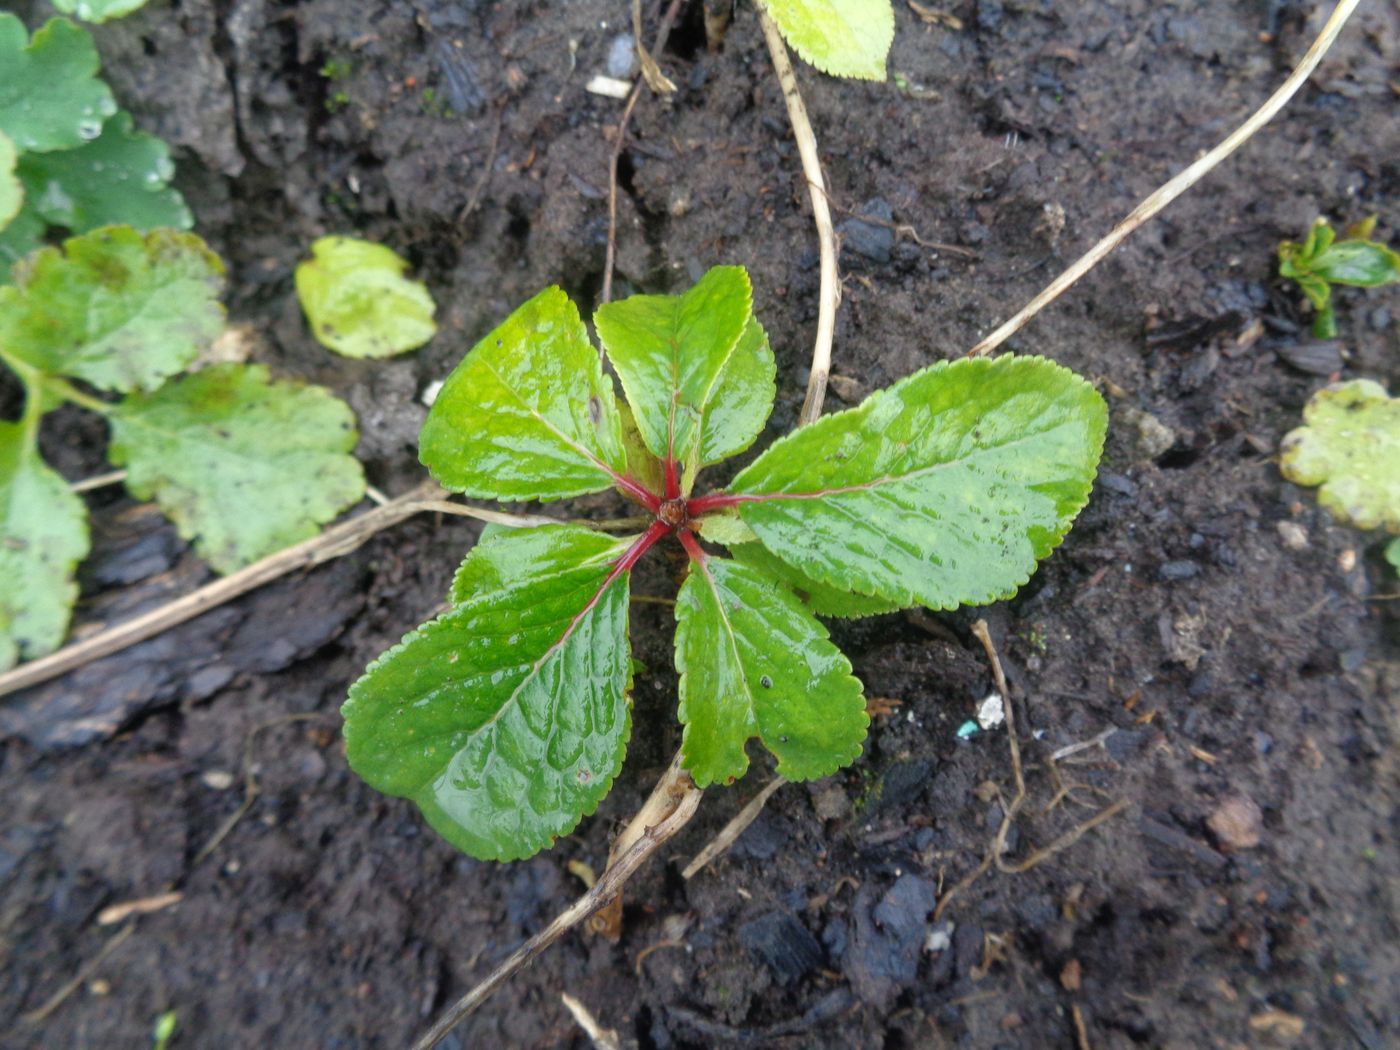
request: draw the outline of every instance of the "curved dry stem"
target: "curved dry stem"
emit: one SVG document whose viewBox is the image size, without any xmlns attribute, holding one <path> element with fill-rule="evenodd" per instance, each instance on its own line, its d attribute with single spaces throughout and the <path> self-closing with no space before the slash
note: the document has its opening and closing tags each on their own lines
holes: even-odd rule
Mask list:
<svg viewBox="0 0 1400 1050">
<path fill-rule="evenodd" d="M 806 425 L 821 415 L 831 364 L 835 319 L 840 300 L 840 290 L 835 235 L 814 133 L 798 88 L 794 69 L 779 30 L 760 3 L 758 11 L 765 38 L 781 87 L 808 187 L 820 246 L 820 276 L 818 318 L 809 378 L 798 426 Z"/>
<path fill-rule="evenodd" d="M 1340 0 L 1318 37 L 1280 88 L 1253 114 L 1222 142 L 1146 198 L 1108 234 L 1054 280 L 1019 312 L 968 351 L 967 356 L 985 355 L 998 347 L 1028 323 L 1038 312 L 1065 292 L 1139 227 L 1152 218 L 1239 148 L 1282 109 L 1311 74 L 1333 43 L 1360 0 Z"/>
<path fill-rule="evenodd" d="M 569 930 L 583 922 L 615 898 L 629 878 L 667 841 L 682 829 L 694 814 L 703 793 L 682 767 L 679 751 L 646 803 L 622 833 L 608 865 L 590 890 L 543 929 L 525 942 L 484 979 L 442 1014 L 428 1031 L 413 1046 L 412 1050 L 432 1050 L 463 1020 L 478 1008 L 505 981 L 515 974 Z"/>
</svg>

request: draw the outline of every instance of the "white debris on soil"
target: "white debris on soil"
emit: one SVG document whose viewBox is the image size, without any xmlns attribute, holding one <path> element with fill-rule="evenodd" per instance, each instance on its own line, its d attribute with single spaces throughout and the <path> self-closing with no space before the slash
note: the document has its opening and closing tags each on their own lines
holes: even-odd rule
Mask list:
<svg viewBox="0 0 1400 1050">
<path fill-rule="evenodd" d="M 585 90 L 591 93 L 618 99 L 626 99 L 631 92 L 633 86 L 631 82 L 603 75 L 594 75 L 585 86 Z"/>
<path fill-rule="evenodd" d="M 420 396 L 420 400 L 422 404 L 428 407 L 432 407 L 444 385 L 444 381 L 440 380 L 434 380 L 427 385 Z"/>
<path fill-rule="evenodd" d="M 201 775 L 201 781 L 209 788 L 220 791 L 229 789 L 234 783 L 234 774 L 221 770 L 208 770 Z"/>
<path fill-rule="evenodd" d="M 1003 723 L 1005 716 L 1003 697 L 999 693 L 994 691 L 984 698 L 979 705 L 977 713 L 977 721 L 982 730 L 989 730 Z"/>
<path fill-rule="evenodd" d="M 956 925 L 951 921 L 944 921 L 931 928 L 924 942 L 924 951 L 931 954 L 945 951 L 951 946 L 953 933 Z"/>
</svg>

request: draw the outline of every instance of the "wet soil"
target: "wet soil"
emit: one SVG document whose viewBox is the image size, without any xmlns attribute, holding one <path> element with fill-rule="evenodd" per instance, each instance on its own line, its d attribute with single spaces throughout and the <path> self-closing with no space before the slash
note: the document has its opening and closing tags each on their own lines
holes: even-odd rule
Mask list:
<svg viewBox="0 0 1400 1050">
<path fill-rule="evenodd" d="M 739 786 L 709 791 L 693 824 L 629 887 L 620 942 L 571 934 L 458 1030 L 456 1047 L 586 1047 L 558 999 L 567 990 L 639 1047 L 1389 1047 L 1400 1041 L 1396 742 L 1400 685 L 1396 584 L 1372 538 L 1338 526 L 1279 474 L 1273 455 L 1320 376 L 1296 294 L 1273 278 L 1273 248 L 1323 214 L 1400 231 L 1400 9 L 1374 0 L 1283 117 L 1013 341 L 1102 382 L 1115 418 L 1096 494 L 1065 543 L 1016 599 L 988 608 L 832 625 L 879 708 L 863 759 L 837 778 L 782 788 L 732 851 L 687 883 L 678 871 L 772 774 L 763 759 Z M 178 1011 L 177 1047 L 397 1047 L 582 890 L 568 863 L 604 864 L 610 834 L 634 811 L 678 744 L 667 607 L 635 607 L 636 727 L 625 771 L 600 811 L 549 853 L 509 866 L 464 859 L 428 831 L 410 804 L 378 796 L 346 770 L 336 710 L 358 669 L 437 607 L 475 527 L 420 519 L 393 529 L 358 552 L 0 706 L 0 1045 L 23 1048 L 144 1046 L 157 1013 Z M 360 412 L 368 474 L 391 494 L 415 484 L 419 394 L 497 320 L 545 284 L 559 282 L 589 311 L 601 284 L 607 225 L 607 161 L 622 103 L 584 91 L 628 21 L 624 2 L 160 0 L 96 34 L 121 101 L 177 148 L 180 184 L 231 270 L 231 312 L 263 337 L 255 355 L 278 371 L 331 385 Z M 956 0 L 958 30 L 899 4 L 890 84 L 842 83 L 799 69 L 844 237 L 832 408 L 974 343 L 1162 180 L 1216 141 L 1277 86 L 1330 5 L 1285 2 Z M 795 151 L 752 7 L 742 3 L 719 51 L 706 49 L 697 9 L 687 13 L 663 60 L 679 91 L 640 102 L 621 166 L 618 291 L 679 289 L 716 262 L 746 264 L 781 370 L 770 436 L 789 430 L 800 405 L 816 309 L 818 256 Z M 411 258 L 440 303 L 442 333 L 423 351 L 385 364 L 337 359 L 309 340 L 292 294 L 291 269 L 316 235 L 359 231 Z M 159 518 L 103 491 L 91 496 L 99 543 L 85 571 L 79 631 L 195 586 L 205 572 Z M 1023 873 L 988 872 L 932 919 L 933 902 L 984 857 L 1012 788 L 1005 730 L 956 735 L 991 686 L 970 622 L 989 620 L 1012 683 L 1030 794 L 1008 840 L 1011 867 L 1118 799 L 1128 810 Z M 1400 297 L 1394 292 L 1341 293 L 1343 374 L 1400 385 Z M 24 1020 L 97 954 L 116 927 L 95 924 L 101 909 L 176 885 L 184 898 L 151 916 L 42 1024 Z M 101 427 L 65 412 L 45 430 L 46 451 L 74 479 L 101 469 Z M 637 576 L 637 593 L 666 595 L 680 564 L 658 559 Z M 249 770 L 259 794 L 206 860 L 200 849 L 240 807 Z"/>
</svg>

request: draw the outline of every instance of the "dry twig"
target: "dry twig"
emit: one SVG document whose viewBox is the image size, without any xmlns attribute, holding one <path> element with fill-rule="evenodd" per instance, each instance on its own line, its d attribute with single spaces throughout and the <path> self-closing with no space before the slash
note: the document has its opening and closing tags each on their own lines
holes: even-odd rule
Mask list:
<svg viewBox="0 0 1400 1050">
<path fill-rule="evenodd" d="M 835 319 L 840 300 L 840 281 L 837 266 L 836 240 L 814 133 L 796 81 L 796 76 L 785 45 L 775 24 L 760 3 L 757 8 L 766 41 L 781 87 L 808 187 L 818 234 L 820 253 L 820 278 L 817 328 L 807 389 L 798 425 L 805 425 L 820 417 L 831 366 Z"/>
<path fill-rule="evenodd" d="M 1238 149 L 1281 110 L 1311 74 L 1333 43 L 1360 0 L 1340 0 L 1318 37 L 1286 80 L 1264 104 L 1223 141 L 1147 197 L 1102 239 L 1053 281 L 1019 312 L 968 351 L 967 357 L 989 354 L 1017 332 L 1039 312 L 1066 291 L 1139 227 L 1156 215 Z"/>
<path fill-rule="evenodd" d="M 786 782 L 783 777 L 777 776 L 746 804 L 694 858 L 682 872 L 683 879 L 688 880 L 730 847 L 757 817 L 770 797 Z"/>
</svg>

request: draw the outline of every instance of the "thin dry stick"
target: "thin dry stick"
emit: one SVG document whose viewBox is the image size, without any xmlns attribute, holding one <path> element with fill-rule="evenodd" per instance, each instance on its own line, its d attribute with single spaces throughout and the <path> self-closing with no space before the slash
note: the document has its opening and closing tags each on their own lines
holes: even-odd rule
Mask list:
<svg viewBox="0 0 1400 1050">
<path fill-rule="evenodd" d="M 75 482 L 70 484 L 70 492 L 81 493 L 105 487 L 122 482 L 127 478 L 127 472 L 124 468 L 108 472 Z"/>
<path fill-rule="evenodd" d="M 1318 37 L 1291 74 L 1274 94 L 1236 130 L 1212 150 L 1178 174 L 1145 199 L 1105 237 L 1068 268 L 1019 312 L 971 349 L 966 356 L 986 355 L 1002 344 L 1096 265 L 1137 228 L 1152 218 L 1234 152 L 1280 111 L 1306 80 L 1332 45 L 1360 0 L 1340 0 Z"/>
<path fill-rule="evenodd" d="M 449 1034 L 455 1026 L 477 1009 L 497 988 L 573 927 L 584 921 L 616 896 L 633 873 L 692 818 L 703 793 L 681 766 L 679 752 L 643 807 L 618 841 L 629 843 L 612 860 L 592 888 L 542 930 L 524 943 L 491 973 L 439 1017 L 430 1030 L 414 1044 L 412 1050 L 431 1050 Z"/>
<path fill-rule="evenodd" d="M 604 1028 L 583 1003 L 567 993 L 561 993 L 561 1000 L 575 1020 L 587 1035 L 596 1050 L 622 1050 L 620 1040 L 616 1030 Z"/>
<path fill-rule="evenodd" d="M 605 265 L 600 296 L 601 303 L 609 303 L 611 299 L 616 251 L 618 184 L 618 168 L 626 137 L 627 128 L 643 87 L 643 81 L 638 81 L 629 96 L 618 124 L 617 132 L 609 162 L 608 235 L 605 253 Z M 664 46 L 684 0 L 672 0 L 661 21 L 650 58 L 655 66 L 655 57 Z M 637 30 L 639 55 L 643 53 L 640 47 L 640 29 Z"/>
<path fill-rule="evenodd" d="M 111 954 L 133 934 L 136 922 L 132 921 L 112 936 L 92 959 L 72 978 L 67 982 L 43 1004 L 30 1013 L 23 1015 L 23 1019 L 30 1024 L 39 1024 L 54 1012 L 75 991 L 82 986 Z"/>
<path fill-rule="evenodd" d="M 694 858 L 682 872 L 683 879 L 688 880 L 730 847 L 757 817 L 772 794 L 787 782 L 779 775 L 771 781 L 732 818 L 721 830 Z"/>
<path fill-rule="evenodd" d="M 319 535 L 271 556 L 149 612 L 102 631 L 89 638 L 0 674 L 0 697 L 30 687 L 152 637 L 287 574 L 352 552 L 375 534 L 420 512 L 437 511 L 462 515 L 485 521 L 521 527 L 550 523 L 556 520 L 532 515 L 514 515 L 444 502 L 441 488 L 430 481 L 389 502 L 325 530 Z"/>
<path fill-rule="evenodd" d="M 806 425 L 821 415 L 831 364 L 835 319 L 840 300 L 840 283 L 838 271 L 835 235 L 815 136 L 797 85 L 796 76 L 785 45 L 775 24 L 760 3 L 758 10 L 767 45 L 778 77 L 807 183 L 819 239 L 820 257 L 820 278 L 817 328 L 807 389 L 798 425 Z"/>
</svg>

